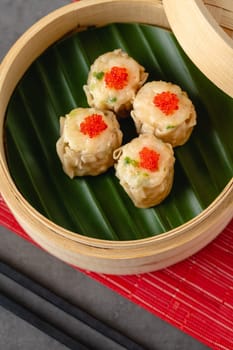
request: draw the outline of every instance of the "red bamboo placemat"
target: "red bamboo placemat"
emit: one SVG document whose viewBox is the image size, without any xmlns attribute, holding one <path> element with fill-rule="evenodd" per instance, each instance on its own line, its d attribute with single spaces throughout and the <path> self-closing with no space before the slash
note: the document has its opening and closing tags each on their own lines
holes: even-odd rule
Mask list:
<svg viewBox="0 0 233 350">
<path fill-rule="evenodd" d="M 218 350 L 220 349 L 233 350 L 233 220 L 215 240 L 205 248 L 190 258 L 169 268 L 154 272 L 137 275 L 125 276 L 118 276 L 99 274 L 87 271 L 83 271 L 84 273 L 149 311 L 157 316 L 173 325 L 214 349 Z M 30 242 L 34 243 L 32 239 L 27 235 L 17 222 L 1 197 L 0 198 L 0 224 L 4 226 Z"/>
</svg>

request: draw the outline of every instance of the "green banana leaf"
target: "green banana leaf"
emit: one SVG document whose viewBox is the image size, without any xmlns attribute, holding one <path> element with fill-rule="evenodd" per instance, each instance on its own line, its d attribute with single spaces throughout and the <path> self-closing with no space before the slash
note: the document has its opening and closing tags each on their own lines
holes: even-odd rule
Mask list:
<svg viewBox="0 0 233 350">
<path fill-rule="evenodd" d="M 10 172 L 18 188 L 30 204 L 46 217 L 61 226 L 77 233 L 92 237 L 109 240 L 133 240 L 157 235 L 179 226 L 201 213 L 220 193 L 233 175 L 233 100 L 218 89 L 192 64 L 178 44 L 171 32 L 155 27 L 138 24 L 113 24 L 100 28 L 93 28 L 64 38 L 44 52 L 30 67 L 18 85 L 9 103 L 6 118 L 6 148 Z M 176 162 L 174 184 L 170 195 L 158 206 L 148 209 L 140 209 L 135 207 L 120 185 L 112 169 L 99 176 L 70 179 L 64 173 L 56 153 L 55 145 L 59 135 L 59 117 L 77 106 L 88 106 L 83 89 L 90 66 L 99 55 L 117 48 L 121 48 L 143 65 L 149 73 L 149 80 L 166 80 L 180 85 L 189 95 L 195 105 L 198 116 L 198 122 L 190 139 L 185 145 L 175 149 Z M 136 136 L 134 125 L 129 117 L 121 122 L 125 142 Z"/>
</svg>

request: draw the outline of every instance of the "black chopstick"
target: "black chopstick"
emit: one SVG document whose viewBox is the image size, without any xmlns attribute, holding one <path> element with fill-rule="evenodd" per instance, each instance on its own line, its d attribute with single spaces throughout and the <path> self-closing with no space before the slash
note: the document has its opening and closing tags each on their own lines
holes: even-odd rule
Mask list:
<svg viewBox="0 0 233 350">
<path fill-rule="evenodd" d="M 128 350 L 145 350 L 145 347 L 143 347 L 117 330 L 111 327 L 85 311 L 76 305 L 72 304 L 27 276 L 9 265 L 8 263 L 0 262 L 0 272 L 7 277 L 15 282 L 22 287 L 37 295 L 58 308 L 67 314 L 71 316 L 93 329 L 106 338 L 111 339 L 112 341 Z M 28 321 L 32 320 L 35 326 L 40 325 L 44 329 L 48 330 L 51 336 L 57 339 L 59 338 L 67 343 L 71 349 L 73 349 L 72 340 L 67 334 L 61 334 L 61 331 L 50 325 L 49 329 L 45 327 L 43 323 L 48 321 L 38 321 L 38 317 L 20 305 L 16 308 L 18 316 L 22 315 L 22 318 Z M 5 296 L 3 299 L 6 306 L 10 307 L 11 303 L 15 304 L 15 301 L 10 300 Z M 10 311 L 14 312 L 13 306 Z M 79 346 L 84 346 L 83 344 Z"/>
<path fill-rule="evenodd" d="M 37 315 L 18 303 L 14 301 L 7 296 L 0 292 L 0 305 L 17 316 L 26 321 L 35 327 L 51 337 L 55 339 L 70 349 L 75 350 L 79 349 L 80 350 L 89 350 L 90 348 L 85 346 L 80 342 L 66 334 L 65 332 L 55 327 L 47 321 L 42 318 L 37 316 Z"/>
</svg>

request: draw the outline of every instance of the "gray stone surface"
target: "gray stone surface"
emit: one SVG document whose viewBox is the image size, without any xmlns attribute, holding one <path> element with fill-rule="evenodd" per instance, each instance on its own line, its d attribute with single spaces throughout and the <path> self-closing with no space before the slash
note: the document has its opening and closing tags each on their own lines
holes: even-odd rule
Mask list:
<svg viewBox="0 0 233 350">
<path fill-rule="evenodd" d="M 203 350 L 207 348 L 189 336 L 168 324 L 126 299 L 80 272 L 75 270 L 66 264 L 18 237 L 3 227 L 0 227 L 0 260 L 7 262 L 75 305 L 79 305 L 86 311 L 123 332 L 136 341 L 140 342 L 145 348 L 153 350 L 185 350 L 189 349 L 198 350 Z M 0 60 L 4 56 L 11 46 L 23 32 L 37 20 L 52 10 L 68 3 L 68 0 L 55 0 L 51 1 L 45 0 L 0 0 L 0 30 L 1 34 L 0 47 Z M 0 350 L 43 350 L 47 349 L 62 350 L 66 347 L 36 328 L 4 308 L 0 307 Z M 67 328 L 71 333 L 80 332 L 84 338 L 86 336 L 85 329 L 82 324 L 78 324 L 72 319 L 59 312 L 53 312 L 45 302 L 40 301 L 28 292 L 19 288 L 15 289 L 15 285 L 4 276 L 0 274 L 0 292 L 8 291 L 11 297 L 16 297 L 27 305 L 30 301 L 31 307 L 39 308 L 40 312 L 48 317 L 56 320 L 57 324 Z M 112 344 L 102 340 L 95 333 L 89 343 L 95 343 L 97 349 L 117 349 Z"/>
<path fill-rule="evenodd" d="M 99 283 L 90 278 L 85 274 L 75 270 L 71 267 L 36 247 L 2 227 L 0 227 L 0 259 L 10 264 L 75 305 L 79 305 L 89 313 L 117 329 L 136 341 L 144 345 L 145 349 L 158 350 L 185 350 L 189 349 L 198 350 L 203 350 L 208 348 L 192 338 L 173 327 Z M 21 350 L 31 349 L 34 341 L 33 350 L 56 349 L 63 349 L 63 347 L 46 335 L 28 324 L 24 321 L 1 308 L 0 311 L 0 349 L 11 350 Z M 62 313 L 58 314 L 53 314 L 46 303 L 39 305 L 37 299 L 19 288 L 15 290 L 13 284 L 4 277 L 0 275 L 0 291 L 10 290 L 12 296 L 17 296 L 17 300 L 21 300 L 31 305 L 37 305 L 45 315 L 48 314 L 50 318 L 58 317 L 58 324 L 64 323 L 75 333 L 75 323 L 70 319 L 64 319 Z M 116 349 L 113 347 L 107 347 L 105 342 L 101 345 L 101 349 Z M 85 330 L 80 324 L 76 331 L 80 331 L 80 327 L 85 338 Z"/>
</svg>

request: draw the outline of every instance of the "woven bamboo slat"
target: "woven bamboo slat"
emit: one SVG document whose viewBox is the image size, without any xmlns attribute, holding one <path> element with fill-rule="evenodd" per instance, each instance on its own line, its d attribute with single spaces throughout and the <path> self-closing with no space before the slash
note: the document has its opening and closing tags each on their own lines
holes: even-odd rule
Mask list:
<svg viewBox="0 0 233 350">
<path fill-rule="evenodd" d="M 233 2 L 231 1 L 211 0 L 205 0 L 204 2 L 207 8 L 217 22 L 232 39 L 233 36 Z"/>
</svg>

